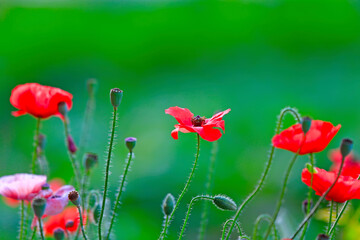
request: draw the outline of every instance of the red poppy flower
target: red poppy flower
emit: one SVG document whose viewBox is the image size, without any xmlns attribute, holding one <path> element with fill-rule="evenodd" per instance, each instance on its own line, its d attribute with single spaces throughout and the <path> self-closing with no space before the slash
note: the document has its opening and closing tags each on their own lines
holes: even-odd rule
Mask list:
<svg viewBox="0 0 360 240">
<path fill-rule="evenodd" d="M 350 176 L 354 178 L 358 177 L 360 173 L 360 163 L 354 155 L 355 154 L 351 153 L 349 155 L 345 157 L 342 173 L 341 174 L 345 176 Z M 334 163 L 332 167 L 331 166 L 331 171 L 338 173 L 342 159 L 342 154 L 341 156 L 340 150 L 332 150 L 329 155 L 330 160 Z"/>
<path fill-rule="evenodd" d="M 349 176 L 343 176 L 341 174 L 337 182 L 331 190 L 326 196 L 326 200 L 330 201 L 332 200 L 341 203 L 353 199 L 360 199 L 360 180 L 355 179 Z M 333 172 L 329 172 L 325 170 L 319 168 L 315 168 L 317 172 L 313 174 L 313 185 L 312 187 L 316 194 L 320 196 L 326 192 L 336 179 L 337 173 Z M 302 172 L 302 180 L 307 186 L 311 186 L 311 174 L 306 167 Z"/>
<path fill-rule="evenodd" d="M 8 176 L 4 176 L 0 178 L 0 195 L 17 200 L 25 200 L 30 201 L 40 192 L 42 187 L 46 182 L 46 176 L 30 174 L 20 173 Z"/>
<path fill-rule="evenodd" d="M 181 108 L 176 106 L 177 107 L 171 107 L 165 110 L 165 113 L 173 116 L 177 120 L 179 124 L 175 124 L 175 130 L 171 131 L 171 135 L 174 139 L 178 139 L 178 131 L 185 133 L 191 132 L 195 132 L 199 134 L 204 140 L 211 141 L 215 141 L 219 139 L 222 135 L 221 131 L 216 128 L 220 128 L 225 132 L 225 123 L 222 119 L 223 116 L 228 113 L 232 109 L 228 109 L 222 112 L 219 112 L 209 119 L 204 118 L 206 117 L 195 116 L 190 110 L 185 108 Z"/>
<path fill-rule="evenodd" d="M 296 153 L 299 149 L 301 147 L 299 154 L 302 155 L 310 153 L 314 153 L 322 151 L 326 148 L 329 143 L 339 130 L 341 126 L 340 124 L 335 127 L 330 122 L 326 122 L 319 120 L 312 120 L 311 126 L 309 130 L 306 135 L 305 142 L 303 142 L 304 133 L 303 133 L 301 124 L 296 124 L 284 130 L 279 134 L 274 136 L 272 140 L 273 145 L 277 148 L 284 149 Z"/>
<path fill-rule="evenodd" d="M 63 118 L 63 116 L 59 113 L 58 108 L 58 104 L 61 102 L 65 102 L 69 110 L 71 109 L 72 105 L 72 94 L 58 88 L 51 87 L 42 85 L 35 83 L 26 83 L 28 84 L 18 85 L 13 89 L 10 97 L 10 101 L 13 106 L 20 110 L 12 112 L 13 116 L 20 116 L 28 113 L 33 116 L 39 118 L 47 118 L 54 115 Z"/>
<path fill-rule="evenodd" d="M 79 215 L 78 210 L 75 206 L 71 206 L 66 208 L 65 209 L 65 210 L 59 214 L 49 217 L 48 218 L 44 220 L 44 231 L 47 236 L 53 235 L 53 231 L 57 228 L 61 228 L 61 229 L 65 230 L 65 226 L 68 221 L 73 221 L 75 225 L 66 229 L 71 233 L 72 233 L 76 232 L 80 222 L 80 218 Z M 86 214 L 84 210 L 83 217 L 84 225 L 86 222 Z"/>
</svg>

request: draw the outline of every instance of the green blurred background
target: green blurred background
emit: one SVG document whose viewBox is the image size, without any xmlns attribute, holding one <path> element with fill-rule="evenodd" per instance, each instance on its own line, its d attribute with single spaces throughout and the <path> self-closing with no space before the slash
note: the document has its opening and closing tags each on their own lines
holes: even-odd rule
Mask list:
<svg viewBox="0 0 360 240">
<path fill-rule="evenodd" d="M 130 136 L 138 137 L 134 160 L 115 229 L 117 239 L 157 239 L 162 223 L 161 201 L 168 192 L 178 196 L 194 160 L 196 138 L 194 134 L 181 134 L 176 142 L 169 136 L 176 119 L 164 114 L 164 109 L 173 106 L 187 107 L 196 114 L 210 117 L 216 110 L 233 109 L 225 118 L 227 131 L 219 141 L 219 153 L 216 164 L 213 193 L 226 194 L 239 203 L 253 190 L 265 166 L 278 114 L 284 106 L 297 107 L 301 114 L 343 125 L 341 130 L 325 151 L 316 155 L 318 166 L 328 169 L 331 163 L 327 158 L 327 151 L 338 146 L 343 137 L 353 137 L 358 151 L 360 127 L 359 97 L 360 77 L 360 5 L 357 1 L 343 0 L 317 0 L 149 1 L 15 1 L 0 1 L 0 99 L 1 105 L 0 176 L 29 171 L 31 159 L 35 119 L 29 116 L 15 118 L 9 113 L 14 109 L 9 102 L 10 90 L 18 84 L 34 82 L 61 88 L 74 94 L 74 106 L 70 113 L 72 134 L 78 143 L 87 99 L 86 82 L 87 78 L 96 78 L 99 82 L 96 97 L 96 109 L 87 150 L 100 154 L 100 163 L 91 180 L 92 189 L 102 189 L 103 174 L 112 109 L 109 100 L 109 88 L 118 87 L 125 91 L 120 109 L 117 133 L 118 138 L 112 162 L 110 192 L 113 199 L 127 154 L 123 139 Z M 240 219 L 246 232 L 251 235 L 254 220 L 260 213 L 273 213 L 285 168 L 293 154 L 277 149 L 274 163 L 264 188 L 245 210 Z M 72 169 L 65 149 L 62 122 L 57 118 L 51 118 L 43 122 L 42 131 L 48 137 L 46 153 L 50 168 L 49 179 L 62 178 L 69 183 L 72 177 Z M 300 157 L 292 173 L 283 210 L 280 215 L 279 228 L 283 237 L 288 237 L 302 219 L 301 204 L 308 190 L 299 178 L 308 157 Z M 170 229 L 170 239 L 175 239 L 185 214 L 186 206 L 192 197 L 203 193 L 212 144 L 202 140 L 199 165 L 196 175 Z M 18 227 L 19 211 L 0 202 L 0 239 L 15 239 Z M 206 239 L 219 239 L 223 222 L 234 214 L 230 212 L 221 212 L 210 205 L 210 218 Z M 186 239 L 196 239 L 202 205 L 198 202 L 193 210 L 186 233 Z M 324 229 L 325 223 L 313 220 L 307 240 L 313 238 Z M 290 116 L 285 118 L 284 126 L 290 126 L 294 121 Z"/>
</svg>

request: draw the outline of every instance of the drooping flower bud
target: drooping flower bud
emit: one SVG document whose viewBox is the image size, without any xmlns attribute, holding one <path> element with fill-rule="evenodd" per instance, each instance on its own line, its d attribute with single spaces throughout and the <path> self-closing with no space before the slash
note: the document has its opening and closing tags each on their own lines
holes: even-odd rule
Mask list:
<svg viewBox="0 0 360 240">
<path fill-rule="evenodd" d="M 68 220 L 65 224 L 65 228 L 67 229 L 68 228 L 72 228 L 74 225 L 74 221 L 72 220 Z"/>
<path fill-rule="evenodd" d="M 320 234 L 317 236 L 317 240 L 329 240 L 330 239 L 328 235 L 324 234 Z"/>
<path fill-rule="evenodd" d="M 56 228 L 53 232 L 53 233 L 55 240 L 64 240 L 65 236 L 65 234 L 64 230 L 60 228 Z"/>
<path fill-rule="evenodd" d="M 98 223 L 99 221 L 100 216 L 101 212 L 101 205 L 98 203 L 97 203 L 94 208 L 93 211 L 93 216 L 95 223 Z"/>
<path fill-rule="evenodd" d="M 32 207 L 34 211 L 35 216 L 39 218 L 41 218 L 44 214 L 46 207 L 46 199 L 44 198 L 37 198 L 33 199 L 32 203 Z"/>
<path fill-rule="evenodd" d="M 175 204 L 175 199 L 172 194 L 168 193 L 164 199 L 162 205 L 162 209 L 165 216 L 169 216 L 172 212 L 174 208 Z"/>
<path fill-rule="evenodd" d="M 308 212 L 309 203 L 307 198 L 306 200 L 304 200 L 302 204 L 302 208 L 303 212 L 305 215 L 309 213 Z M 310 202 L 310 206 L 309 210 L 310 208 L 311 210 L 313 203 L 312 199 Z"/>
<path fill-rule="evenodd" d="M 353 141 L 351 139 L 345 138 L 347 139 L 343 139 L 340 147 L 340 151 L 341 153 L 343 158 L 345 158 L 351 151 L 353 147 Z"/>
<path fill-rule="evenodd" d="M 68 111 L 68 107 L 66 103 L 64 102 L 60 102 L 58 105 L 58 110 L 61 115 L 65 117 L 67 116 Z"/>
<path fill-rule="evenodd" d="M 93 78 L 89 79 L 87 81 L 87 87 L 88 93 L 90 96 L 94 95 L 95 91 L 96 93 L 97 84 L 97 80 Z"/>
<path fill-rule="evenodd" d="M 81 200 L 81 199 L 77 191 L 71 191 L 68 195 L 68 199 L 76 206 L 80 206 Z"/>
<path fill-rule="evenodd" d="M 215 197 L 214 195 L 213 201 L 214 205 L 220 209 L 223 210 L 235 211 L 237 208 L 237 206 L 235 202 L 230 198 L 226 196 L 222 195 L 216 195 Z"/>
<path fill-rule="evenodd" d="M 69 135 L 67 139 L 68 149 L 72 154 L 76 153 L 77 149 L 76 145 L 71 135 Z"/>
<path fill-rule="evenodd" d="M 316 174 L 317 172 L 316 168 L 315 168 L 311 165 L 312 164 L 306 163 L 306 167 L 310 173 Z"/>
<path fill-rule="evenodd" d="M 137 139 L 133 137 L 129 137 L 125 139 L 125 143 L 130 152 L 132 152 L 132 151 L 136 144 L 137 140 Z"/>
<path fill-rule="evenodd" d="M 303 117 L 301 122 L 302 126 L 302 129 L 305 135 L 308 132 L 311 126 L 312 120 L 311 118 L 306 116 L 307 117 Z"/>
<path fill-rule="evenodd" d="M 114 89 L 111 89 L 110 93 L 110 97 L 111 103 L 115 109 L 116 108 L 120 105 L 122 99 L 123 93 L 123 91 L 118 88 L 113 88 Z"/>
<path fill-rule="evenodd" d="M 86 171 L 88 171 L 92 169 L 98 162 L 98 155 L 94 153 L 86 153 L 84 157 L 84 164 Z"/>
</svg>

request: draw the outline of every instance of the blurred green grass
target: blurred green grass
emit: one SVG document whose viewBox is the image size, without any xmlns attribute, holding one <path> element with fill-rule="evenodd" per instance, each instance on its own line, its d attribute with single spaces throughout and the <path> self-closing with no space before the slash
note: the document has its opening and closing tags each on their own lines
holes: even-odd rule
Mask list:
<svg viewBox="0 0 360 240">
<path fill-rule="evenodd" d="M 137 137 L 136 156 L 128 181 L 115 231 L 120 239 L 156 239 L 161 229 L 162 217 L 160 205 L 164 196 L 169 192 L 177 196 L 190 169 L 195 151 L 195 136 L 181 133 L 178 142 L 169 137 L 176 120 L 164 114 L 164 109 L 176 105 L 189 108 L 196 114 L 211 116 L 216 110 L 233 109 L 226 117 L 226 133 L 219 142 L 220 148 L 215 172 L 214 193 L 224 193 L 239 203 L 254 187 L 260 177 L 266 160 L 278 113 L 285 106 L 296 106 L 302 114 L 329 121 L 344 126 L 327 149 L 336 148 L 342 137 L 351 137 L 358 143 L 360 114 L 357 109 L 360 71 L 359 64 L 359 6 L 357 2 L 336 0 L 328 1 L 273 0 L 269 1 L 246 1 L 106 2 L 0 2 L 0 99 L 2 103 L 0 123 L 2 127 L 0 143 L 0 175 L 29 171 L 35 120 L 28 116 L 14 118 L 9 113 L 14 109 L 9 103 L 10 90 L 19 83 L 34 82 L 59 87 L 74 94 L 74 107 L 70 113 L 72 133 L 78 143 L 86 100 L 85 82 L 89 77 L 98 79 L 99 87 L 96 99 L 96 111 L 88 149 L 102 156 L 99 166 L 93 176 L 92 187 L 100 189 L 104 181 L 102 177 L 111 111 L 108 94 L 110 88 L 118 87 L 124 90 L 124 97 L 119 113 L 118 143 L 114 152 L 110 196 L 113 197 L 123 166 L 126 155 L 123 139 L 129 136 Z M 261 213 L 272 213 L 280 188 L 284 167 L 292 155 L 279 150 L 266 185 L 240 218 L 246 232 L 251 233 L 254 220 Z M 46 152 L 50 167 L 50 178 L 60 177 L 69 182 L 72 175 L 71 166 L 66 154 L 61 121 L 55 117 L 43 122 L 42 132 L 48 136 Z M 282 216 L 281 232 L 290 233 L 302 217 L 300 205 L 307 191 L 300 179 L 300 172 L 306 161 L 305 157 L 299 159 L 290 180 L 285 207 Z M 203 140 L 198 171 L 172 226 L 170 239 L 174 239 L 184 216 L 185 206 L 192 196 L 203 193 L 211 144 Z M 0 218 L 1 239 L 15 239 L 19 212 L 0 203 L 0 209 L 6 218 Z M 207 239 L 219 239 L 221 225 L 231 214 L 211 208 Z M 187 239 L 193 239 L 197 236 L 201 206 L 196 204 L 186 234 Z M 319 167 L 329 168 L 330 164 L 325 151 L 316 155 Z M 321 222 L 313 221 L 309 239 L 313 239 L 324 228 Z M 288 116 L 283 126 L 289 126 L 294 121 Z"/>
</svg>

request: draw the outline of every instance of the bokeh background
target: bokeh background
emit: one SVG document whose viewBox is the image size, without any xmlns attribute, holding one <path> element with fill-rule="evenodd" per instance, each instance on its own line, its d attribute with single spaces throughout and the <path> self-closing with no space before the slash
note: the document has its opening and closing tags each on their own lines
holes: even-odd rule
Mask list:
<svg viewBox="0 0 360 240">
<path fill-rule="evenodd" d="M 352 137 L 355 142 L 355 151 L 359 152 L 360 116 L 359 107 L 360 71 L 360 4 L 355 0 L 293 0 L 155 1 L 72 1 L 14 0 L 0 2 L 0 137 L 0 176 L 29 171 L 31 159 L 35 119 L 28 115 L 16 118 L 11 116 L 12 107 L 9 102 L 11 89 L 18 84 L 34 82 L 61 88 L 74 94 L 74 106 L 70 113 L 72 133 L 76 142 L 80 142 L 81 128 L 87 99 L 86 82 L 88 78 L 97 78 L 96 108 L 86 150 L 100 154 L 100 162 L 92 175 L 91 184 L 92 189 L 102 189 L 104 167 L 112 109 L 109 99 L 109 90 L 117 86 L 125 91 L 119 114 L 117 142 L 112 161 L 110 195 L 113 199 L 128 151 L 123 142 L 125 137 L 133 136 L 138 138 L 135 155 L 115 229 L 116 239 L 157 239 L 160 232 L 163 218 L 160 206 L 163 198 L 169 192 L 177 196 L 182 188 L 194 160 L 196 138 L 194 134 L 180 134 L 179 140 L 173 140 L 169 135 L 176 121 L 170 116 L 164 114 L 164 109 L 173 106 L 185 107 L 200 115 L 210 116 L 216 111 L 231 108 L 231 112 L 225 116 L 226 132 L 220 140 L 213 185 L 213 194 L 226 194 L 239 203 L 249 194 L 257 183 L 265 166 L 278 114 L 284 106 L 297 107 L 301 114 L 343 125 L 341 130 L 325 151 L 315 155 L 318 166 L 328 169 L 331 164 L 327 157 L 328 150 L 338 147 L 342 137 Z M 285 169 L 292 154 L 278 149 L 265 186 L 239 218 L 246 232 L 251 235 L 254 221 L 260 213 L 273 213 Z M 60 119 L 53 117 L 43 122 L 41 132 L 47 135 L 46 156 L 50 166 L 49 179 L 60 178 L 71 184 L 72 171 L 64 142 L 63 126 Z M 288 237 L 302 219 L 301 203 L 306 197 L 307 189 L 300 179 L 301 170 L 309 159 L 305 156 L 299 158 L 291 175 L 285 203 L 279 219 L 279 228 L 283 237 Z M 175 239 L 185 214 L 186 206 L 192 197 L 203 193 L 212 144 L 202 140 L 199 165 L 196 175 L 170 229 L 169 239 Z M 15 239 L 18 228 L 19 210 L 6 205 L 0 201 L 0 224 L 1 240 Z M 222 212 L 210 205 L 210 218 L 206 239 L 219 239 L 223 222 L 234 214 L 230 212 Z M 197 239 L 202 203 L 197 203 L 191 216 L 185 239 Z M 314 219 L 307 239 L 312 239 L 324 229 L 325 223 Z M 359 239 L 349 236 L 359 229 L 357 218 L 351 226 L 341 229 L 347 236 L 338 235 L 338 239 Z M 286 116 L 284 123 L 285 127 L 295 123 L 291 116 Z"/>
</svg>

